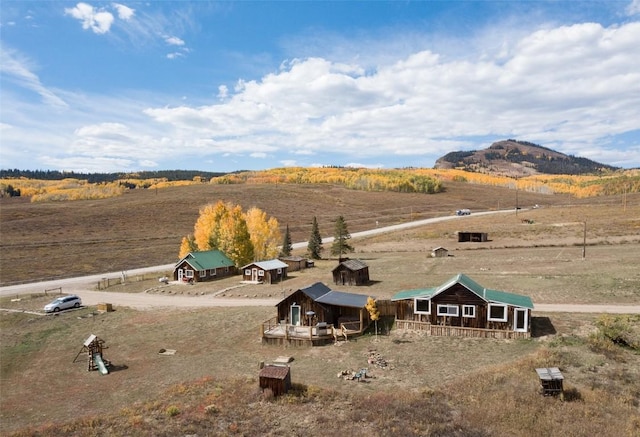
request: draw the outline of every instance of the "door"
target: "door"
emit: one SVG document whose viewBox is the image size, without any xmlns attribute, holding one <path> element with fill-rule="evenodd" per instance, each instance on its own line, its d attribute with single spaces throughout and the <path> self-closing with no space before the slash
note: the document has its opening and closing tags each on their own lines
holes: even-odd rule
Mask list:
<svg viewBox="0 0 640 437">
<path fill-rule="evenodd" d="M 183 279 L 184 273 L 183 269 L 178 269 L 178 281 L 182 281 Z"/>
<path fill-rule="evenodd" d="M 254 282 L 258 282 L 259 278 L 258 274 L 258 270 L 257 268 L 253 268 L 252 271 L 252 279 L 250 279 Z"/>
<path fill-rule="evenodd" d="M 299 326 L 300 324 L 300 312 L 301 310 L 299 305 L 293 305 L 291 306 L 290 311 L 290 318 L 291 324 L 295 326 Z"/>
<path fill-rule="evenodd" d="M 528 310 L 521 308 L 514 308 L 514 331 L 519 332 L 528 332 Z"/>
</svg>

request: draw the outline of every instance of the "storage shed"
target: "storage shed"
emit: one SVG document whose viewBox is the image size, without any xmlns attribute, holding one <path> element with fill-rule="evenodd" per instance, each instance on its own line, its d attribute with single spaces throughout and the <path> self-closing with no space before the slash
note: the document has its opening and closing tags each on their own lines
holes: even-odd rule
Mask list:
<svg viewBox="0 0 640 437">
<path fill-rule="evenodd" d="M 488 233 L 482 232 L 458 231 L 458 242 L 488 242 Z"/>
<path fill-rule="evenodd" d="M 291 387 L 291 378 L 290 367 L 286 366 L 282 366 L 268 365 L 261 369 L 259 375 L 259 385 L 262 390 L 269 389 L 273 392 L 273 396 L 279 396 L 283 394 L 286 394 Z"/>
<path fill-rule="evenodd" d="M 340 285 L 365 285 L 369 283 L 369 268 L 365 263 L 359 260 L 347 260 L 340 263 L 337 267 L 333 269 L 333 275 L 334 283 Z"/>
<path fill-rule="evenodd" d="M 305 269 L 308 267 L 308 259 L 304 257 L 298 256 L 286 256 L 284 257 L 280 257 L 279 260 L 287 264 L 289 272 L 297 271 Z"/>
<path fill-rule="evenodd" d="M 431 255 L 433 257 L 448 257 L 449 255 L 449 253 L 447 249 L 443 247 L 440 246 L 433 249 Z"/>
</svg>

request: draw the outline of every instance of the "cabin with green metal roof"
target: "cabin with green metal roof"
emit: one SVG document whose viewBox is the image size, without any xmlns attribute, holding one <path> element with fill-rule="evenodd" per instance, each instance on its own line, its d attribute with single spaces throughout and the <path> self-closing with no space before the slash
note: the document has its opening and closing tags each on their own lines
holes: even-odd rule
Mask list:
<svg viewBox="0 0 640 437">
<path fill-rule="evenodd" d="M 232 261 L 224 253 L 219 250 L 210 250 L 206 251 L 198 251 L 190 252 L 175 264 L 173 276 L 176 281 L 192 283 L 197 282 L 210 281 L 236 275 L 237 269 Z"/>
<path fill-rule="evenodd" d="M 432 335 L 446 335 L 500 338 L 528 338 L 531 334 L 531 312 L 534 307 L 529 297 L 512 293 L 485 288 L 464 274 L 458 274 L 439 286 L 419 289 L 405 290 L 396 293 L 391 300 L 396 303 L 396 328 L 427 331 Z"/>
</svg>

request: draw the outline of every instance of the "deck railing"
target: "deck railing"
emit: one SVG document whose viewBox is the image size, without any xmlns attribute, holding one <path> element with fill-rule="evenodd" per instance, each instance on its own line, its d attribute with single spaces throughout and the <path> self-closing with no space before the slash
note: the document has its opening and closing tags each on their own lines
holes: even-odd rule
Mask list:
<svg viewBox="0 0 640 437">
<path fill-rule="evenodd" d="M 396 328 L 399 329 L 421 331 L 426 331 L 428 335 L 435 336 L 452 336 L 467 337 L 484 338 L 511 339 L 530 338 L 530 332 L 520 332 L 503 330 L 476 328 L 436 325 L 430 323 L 410 320 L 396 320 Z"/>
</svg>

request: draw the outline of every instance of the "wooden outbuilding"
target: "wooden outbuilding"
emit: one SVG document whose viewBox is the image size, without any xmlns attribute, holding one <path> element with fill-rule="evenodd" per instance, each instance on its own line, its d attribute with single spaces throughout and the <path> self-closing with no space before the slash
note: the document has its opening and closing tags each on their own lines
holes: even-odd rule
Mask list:
<svg viewBox="0 0 640 437">
<path fill-rule="evenodd" d="M 277 259 L 273 259 L 274 260 L 259 261 L 248 264 L 242 267 L 243 281 L 272 284 L 280 282 L 287 278 L 288 265 L 285 263 Z"/>
<path fill-rule="evenodd" d="M 279 260 L 287 264 L 288 266 L 288 272 L 298 271 L 305 269 L 309 266 L 307 258 L 299 256 L 287 256 L 285 257 L 279 257 Z"/>
<path fill-rule="evenodd" d="M 434 257 L 448 257 L 449 255 L 449 253 L 447 249 L 443 247 L 439 246 L 439 247 L 434 248 L 431 253 L 431 256 Z"/>
<path fill-rule="evenodd" d="M 488 234 L 484 232 L 476 232 L 462 231 L 458 231 L 458 242 L 488 242 Z"/>
<path fill-rule="evenodd" d="M 291 376 L 290 367 L 286 366 L 267 365 L 261 369 L 259 375 L 259 385 L 262 390 L 268 389 L 271 390 L 274 396 L 279 396 L 287 393 L 291 386 Z"/>
<path fill-rule="evenodd" d="M 551 396 L 560 395 L 563 399 L 563 382 L 564 378 L 560 370 L 556 366 L 551 368 L 536 368 L 536 371 L 540 380 L 541 386 L 541 391 L 544 396 Z"/>
<path fill-rule="evenodd" d="M 432 335 L 447 335 L 502 338 L 529 338 L 531 333 L 531 314 L 533 303 L 529 297 L 485 288 L 463 274 L 458 274 L 440 286 L 428 288 L 402 291 L 393 296 L 391 300 L 396 303 L 396 326 L 400 329 L 428 330 Z"/>
<path fill-rule="evenodd" d="M 370 280 L 369 275 L 369 268 L 365 263 L 360 260 L 354 259 L 350 259 L 345 261 L 340 262 L 336 268 L 332 270 L 334 284 L 341 285 L 364 285 L 368 284 Z"/>
<path fill-rule="evenodd" d="M 191 252 L 177 262 L 174 268 L 173 276 L 174 280 L 191 283 L 205 281 L 210 281 L 235 275 L 237 270 L 232 260 L 227 257 L 224 253 L 218 250 L 211 250 L 207 251 L 199 251 Z"/>
</svg>

